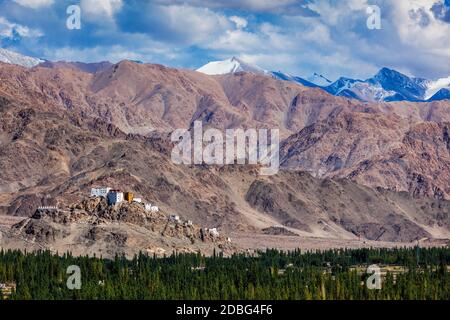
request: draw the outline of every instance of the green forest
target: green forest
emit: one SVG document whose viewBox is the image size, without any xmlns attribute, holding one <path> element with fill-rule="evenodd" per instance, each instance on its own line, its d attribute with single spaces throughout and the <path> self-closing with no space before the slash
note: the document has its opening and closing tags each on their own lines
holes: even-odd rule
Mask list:
<svg viewBox="0 0 450 320">
<path fill-rule="evenodd" d="M 0 294 L 0 299 L 22 300 L 29 299 L 43 300 L 62 299 L 131 299 L 168 300 L 177 299 L 198 300 L 235 299 L 241 300 L 258 299 L 331 300 L 404 299 L 421 299 L 448 300 L 450 296 L 450 276 L 447 268 L 450 258 L 450 248 L 401 248 L 397 249 L 383 249 L 331 250 L 319 252 L 285 252 L 270 250 L 253 254 L 236 254 L 228 258 L 218 254 L 208 257 L 198 254 L 173 254 L 164 258 L 140 254 L 131 259 L 118 256 L 113 259 L 105 259 L 94 257 L 75 257 L 70 254 L 55 255 L 47 251 L 28 253 L 17 251 L 0 251 L 0 283 L 5 291 L 5 284 L 10 286 L 10 292 Z M 381 289 L 369 289 L 365 281 L 372 275 L 366 272 L 368 265 L 377 264 L 381 269 Z M 67 267 L 77 265 L 81 273 L 81 287 L 77 290 L 70 290 L 66 283 L 71 274 L 67 274 Z"/>
</svg>

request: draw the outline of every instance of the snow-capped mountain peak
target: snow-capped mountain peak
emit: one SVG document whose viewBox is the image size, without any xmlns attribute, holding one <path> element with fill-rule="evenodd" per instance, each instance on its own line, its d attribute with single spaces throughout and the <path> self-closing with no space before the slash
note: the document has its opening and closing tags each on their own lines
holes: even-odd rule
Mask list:
<svg viewBox="0 0 450 320">
<path fill-rule="evenodd" d="M 345 78 L 341 78 L 329 86 L 324 87 L 325 90 L 334 95 L 349 97 L 365 101 L 420 101 L 449 99 L 450 95 L 450 77 L 432 81 L 426 79 L 410 77 L 392 69 L 386 68 L 382 68 L 378 73 L 371 78 L 364 80 L 358 80 Z"/>
<path fill-rule="evenodd" d="M 233 57 L 227 60 L 211 62 L 196 70 L 209 75 L 220 75 L 241 72 L 246 72 L 265 75 L 280 80 L 294 82 L 309 87 L 317 87 L 322 89 L 333 95 L 373 102 L 384 101 L 388 102 L 393 101 L 428 101 L 450 99 L 450 77 L 440 79 L 433 81 L 421 78 L 410 77 L 395 70 L 386 67 L 382 68 L 372 77 L 364 80 L 341 77 L 337 81 L 333 82 L 319 73 L 314 73 L 311 77 L 304 78 L 280 71 L 268 71 L 255 65 L 247 63 L 237 57 Z"/>
<path fill-rule="evenodd" d="M 268 74 L 269 72 L 255 65 L 247 63 L 240 59 L 233 56 L 232 58 L 221 61 L 216 61 L 210 62 L 196 70 L 197 71 L 205 74 L 212 75 L 220 75 L 233 73 L 240 72 L 249 72 L 259 74 Z"/>
<path fill-rule="evenodd" d="M 450 91 L 450 77 L 446 77 L 448 78 L 443 78 L 433 81 L 429 81 L 427 89 L 425 93 L 425 99 L 429 99 L 436 95 L 438 92 L 449 91 Z"/>
<path fill-rule="evenodd" d="M 221 61 L 213 61 L 197 69 L 196 71 L 210 75 L 218 75 L 229 74 L 239 72 L 246 72 L 269 76 L 279 80 L 283 80 L 298 83 L 305 86 L 312 87 L 320 87 L 322 83 L 331 84 L 331 81 L 322 76 L 315 73 L 313 77 L 311 77 L 313 81 L 307 80 L 300 77 L 279 71 L 268 71 L 258 66 L 246 62 L 241 59 L 234 57 Z"/>
<path fill-rule="evenodd" d="M 30 68 L 35 66 L 43 62 L 45 62 L 44 61 L 40 59 L 27 56 L 11 51 L 6 49 L 0 48 L 0 62 L 8 63 L 10 64 L 14 64 Z"/>
</svg>

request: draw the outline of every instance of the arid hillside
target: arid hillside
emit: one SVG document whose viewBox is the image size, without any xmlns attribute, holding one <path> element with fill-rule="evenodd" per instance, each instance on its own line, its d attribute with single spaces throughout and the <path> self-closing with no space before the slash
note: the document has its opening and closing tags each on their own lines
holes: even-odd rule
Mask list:
<svg viewBox="0 0 450 320">
<path fill-rule="evenodd" d="M 67 208 L 88 198 L 91 186 L 104 186 L 129 190 L 153 203 L 158 204 L 164 212 L 176 214 L 201 226 L 233 234 L 238 245 L 240 235 L 252 234 L 283 237 L 329 239 L 351 240 L 362 239 L 405 243 L 421 239 L 450 239 L 450 137 L 450 102 L 372 104 L 332 96 L 322 91 L 267 77 L 245 73 L 222 76 L 208 76 L 193 71 L 172 69 L 157 65 L 139 64 L 125 61 L 93 72 L 83 72 L 72 66 L 23 68 L 0 63 L 0 215 L 32 217 L 40 205 L 52 205 Z M 273 176 L 259 176 L 259 167 L 246 165 L 215 166 L 199 165 L 176 165 L 169 159 L 173 147 L 169 135 L 176 128 L 190 128 L 195 120 L 201 120 L 205 127 L 230 128 L 279 128 L 281 135 L 281 172 Z"/>
</svg>

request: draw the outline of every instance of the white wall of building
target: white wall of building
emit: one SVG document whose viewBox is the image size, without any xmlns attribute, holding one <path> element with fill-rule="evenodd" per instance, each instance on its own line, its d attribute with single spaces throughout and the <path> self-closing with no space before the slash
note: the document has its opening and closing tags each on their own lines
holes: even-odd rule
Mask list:
<svg viewBox="0 0 450 320">
<path fill-rule="evenodd" d="M 112 188 L 92 188 L 91 191 L 91 197 L 102 197 L 106 198 L 108 194 L 111 189 Z"/>
</svg>

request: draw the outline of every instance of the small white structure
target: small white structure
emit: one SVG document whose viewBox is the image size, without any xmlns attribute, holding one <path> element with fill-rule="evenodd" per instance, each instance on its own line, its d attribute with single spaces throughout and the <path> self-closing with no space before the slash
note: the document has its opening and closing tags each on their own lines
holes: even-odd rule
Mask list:
<svg viewBox="0 0 450 320">
<path fill-rule="evenodd" d="M 91 197 L 102 197 L 107 198 L 108 193 L 110 192 L 111 188 L 106 187 L 104 188 L 91 188 Z"/>
<path fill-rule="evenodd" d="M 124 196 L 123 192 L 116 190 L 112 190 L 108 193 L 107 198 L 109 206 L 110 205 L 114 205 L 120 203 L 124 201 Z"/>
<path fill-rule="evenodd" d="M 172 222 L 180 222 L 180 217 L 177 215 L 170 215 L 169 220 Z"/>
<path fill-rule="evenodd" d="M 134 198 L 133 201 L 134 202 L 138 203 L 142 203 L 142 199 L 140 198 Z"/>
<path fill-rule="evenodd" d="M 152 206 L 152 204 L 148 203 L 146 204 L 145 205 L 145 210 L 152 213 L 156 213 L 159 212 L 159 208 L 156 206 Z"/>
<path fill-rule="evenodd" d="M 219 235 L 219 233 L 216 228 L 213 228 L 209 229 L 209 231 L 210 235 L 214 237 L 218 237 Z"/>
<path fill-rule="evenodd" d="M 37 210 L 42 211 L 56 211 L 59 209 L 55 206 L 41 206 L 37 208 L 39 209 Z"/>
<path fill-rule="evenodd" d="M 189 219 L 186 223 L 188 226 L 192 226 L 193 224 L 194 223 L 190 220 Z"/>
</svg>

